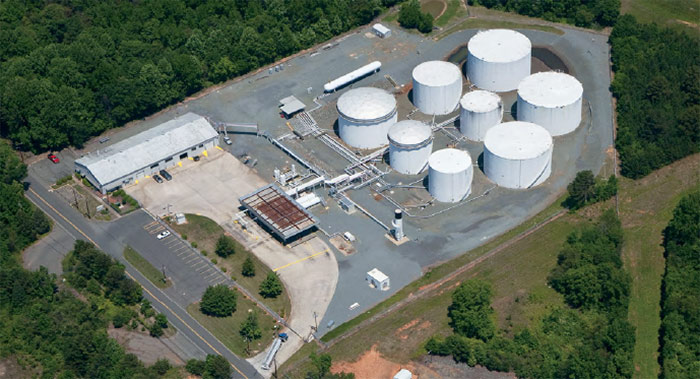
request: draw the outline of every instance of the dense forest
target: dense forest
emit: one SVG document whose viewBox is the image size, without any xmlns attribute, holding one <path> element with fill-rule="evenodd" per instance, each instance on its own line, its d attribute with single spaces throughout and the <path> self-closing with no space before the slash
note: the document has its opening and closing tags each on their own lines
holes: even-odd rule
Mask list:
<svg viewBox="0 0 700 379">
<path fill-rule="evenodd" d="M 637 22 L 633 16 L 625 15 L 619 19 L 610 36 L 613 67 L 615 75 L 611 90 L 617 99 L 617 115 L 618 131 L 616 146 L 621 158 L 621 173 L 631 178 L 643 177 L 654 170 L 686 156 L 700 151 L 700 51 L 697 40 L 685 33 L 659 27 L 654 24 L 642 24 Z"/>
<path fill-rule="evenodd" d="M 516 331 L 512 338 L 497 329 L 493 321 L 492 294 L 490 284 L 476 279 L 461 284 L 452 296 L 453 302 L 447 311 L 454 334 L 444 339 L 432 337 L 426 344 L 426 351 L 436 355 L 452 355 L 455 360 L 472 366 L 479 364 L 496 371 L 514 371 L 519 377 L 540 378 L 606 378 L 631 377 L 633 373 L 632 355 L 635 342 L 634 328 L 627 320 L 630 279 L 623 267 L 620 255 L 622 244 L 622 227 L 614 212 L 610 210 L 604 213 L 595 224 L 582 226 L 570 235 L 558 258 L 558 263 L 548 279 L 548 284 L 563 296 L 566 306 L 554 308 L 533 326 Z"/>
<path fill-rule="evenodd" d="M 662 319 L 660 338 L 661 347 L 660 362 L 662 366 L 661 378 L 697 378 L 700 374 L 700 302 L 700 190 L 685 196 L 674 211 L 672 220 L 664 231 L 664 240 L 666 267 L 662 287 L 661 315 Z"/>
<path fill-rule="evenodd" d="M 158 378 L 171 368 L 166 360 L 147 368 L 133 355 L 125 353 L 115 340 L 108 337 L 106 329 L 111 317 L 104 305 L 107 301 L 101 293 L 102 285 L 92 290 L 96 294 L 87 296 L 86 300 L 79 300 L 67 286 L 58 284 L 57 277 L 43 268 L 37 271 L 28 271 L 22 267 L 19 253 L 43 234 L 50 230 L 50 224 L 43 212 L 33 206 L 24 196 L 22 180 L 26 173 L 26 168 L 6 143 L 0 142 L 0 359 L 15 359 L 34 375 L 67 378 L 78 377 L 101 378 Z M 108 296 L 125 303 L 133 302 L 141 298 L 141 290 L 136 283 L 127 281 L 111 259 L 98 258 L 95 262 L 88 259 L 76 261 L 75 270 L 85 275 L 92 275 L 91 267 L 98 272 L 107 269 L 101 277 L 104 283 L 114 285 Z M 76 246 L 83 252 L 91 251 L 91 258 L 97 257 L 93 246 L 82 242 Z M 89 281 L 85 285 L 91 287 Z"/>
<path fill-rule="evenodd" d="M 197 0 L 98 1 L 94 0 L 35 1 L 7 0 L 0 3 L 0 135 L 11 139 L 18 148 L 35 152 L 61 148 L 71 145 L 80 147 L 88 138 L 111 128 L 153 113 L 203 88 L 248 72 L 370 21 L 386 7 L 395 4 L 398 0 Z"/>
<path fill-rule="evenodd" d="M 614 25 L 620 10 L 620 0 L 498 0 L 468 0 L 468 5 L 481 5 L 487 8 L 513 12 L 532 17 L 542 18 L 549 21 L 567 23 L 581 27 L 602 26 L 610 26 Z"/>
</svg>

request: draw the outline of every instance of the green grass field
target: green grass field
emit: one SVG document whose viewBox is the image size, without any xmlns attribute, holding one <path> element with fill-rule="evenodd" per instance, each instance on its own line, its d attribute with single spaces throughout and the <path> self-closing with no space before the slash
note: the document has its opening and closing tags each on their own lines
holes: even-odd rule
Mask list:
<svg viewBox="0 0 700 379">
<path fill-rule="evenodd" d="M 129 246 L 126 246 L 123 253 L 126 260 L 130 263 L 150 281 L 159 288 L 166 288 L 173 284 L 169 281 L 164 281 L 162 272 L 156 268 L 135 250 Z"/>
<path fill-rule="evenodd" d="M 217 265 L 241 285 L 255 295 L 269 307 L 283 317 L 287 317 L 292 309 L 286 292 L 274 299 L 265 299 L 258 295 L 258 289 L 260 284 L 271 270 L 240 244 L 236 244 L 235 253 L 227 258 L 221 258 L 215 254 L 216 241 L 225 231 L 214 221 L 206 217 L 192 214 L 186 214 L 187 223 L 182 225 L 171 224 L 174 230 L 181 235 L 187 235 L 188 242 L 196 242 L 199 250 L 207 252 L 207 258 L 217 260 Z M 255 277 L 246 277 L 241 274 L 242 264 L 249 255 L 253 260 L 256 273 Z"/>
<path fill-rule="evenodd" d="M 429 13 L 434 18 L 438 17 L 446 6 L 445 0 L 422 0 L 421 3 L 421 11 Z"/>
<path fill-rule="evenodd" d="M 637 181 L 622 179 L 621 184 L 620 212 L 625 234 L 625 243 L 623 249 L 623 261 L 633 279 L 628 317 L 630 321 L 636 328 L 636 343 L 634 355 L 635 377 L 640 378 L 658 377 L 659 367 L 657 360 L 659 347 L 658 342 L 660 322 L 660 292 L 665 263 L 662 244 L 662 232 L 672 217 L 672 212 L 682 196 L 700 185 L 700 157 L 696 155 L 659 170 L 644 178 Z"/>
<path fill-rule="evenodd" d="M 274 327 L 276 323 L 274 319 L 256 306 L 251 300 L 244 298 L 240 292 L 237 292 L 238 296 L 237 304 L 237 308 L 232 316 L 222 318 L 207 316 L 200 312 L 199 307 L 199 303 L 190 304 L 187 308 L 187 312 L 218 339 L 235 354 L 242 357 L 246 357 L 254 355 L 268 346 L 273 340 L 275 333 Z M 246 343 L 239 333 L 241 323 L 246 319 L 249 309 L 257 312 L 259 325 L 262 331 L 262 338 L 250 344 L 252 354 L 246 354 Z"/>
<path fill-rule="evenodd" d="M 639 21 L 649 23 L 654 22 L 660 25 L 670 26 L 675 29 L 693 31 L 697 34 L 700 32 L 700 0 L 622 0 L 621 13 L 634 15 Z"/>
<path fill-rule="evenodd" d="M 466 13 L 465 9 L 460 6 L 462 2 L 459 0 L 448 0 L 447 6 L 443 14 L 435 20 L 435 25 L 440 27 L 444 27 L 446 25 L 455 17 L 459 17 Z"/>
</svg>

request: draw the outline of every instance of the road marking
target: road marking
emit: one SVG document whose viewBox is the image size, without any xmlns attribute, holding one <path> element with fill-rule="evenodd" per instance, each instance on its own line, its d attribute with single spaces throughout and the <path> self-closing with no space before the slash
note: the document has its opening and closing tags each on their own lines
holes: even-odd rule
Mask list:
<svg viewBox="0 0 700 379">
<path fill-rule="evenodd" d="M 195 261 L 198 257 L 196 254 L 193 258 L 187 261 L 184 262 L 187 264 L 188 264 Z"/>
<path fill-rule="evenodd" d="M 144 229 L 148 229 L 159 224 L 158 221 L 152 221 L 152 222 L 143 226 Z"/>
<path fill-rule="evenodd" d="M 176 253 L 177 253 L 182 250 L 185 249 L 187 249 L 187 246 L 183 244 L 181 246 L 174 250 L 172 251 Z"/>
<path fill-rule="evenodd" d="M 176 254 L 176 255 L 182 259 L 188 258 L 189 257 L 194 254 L 189 250 L 186 249 L 182 251 Z M 182 256 L 185 255 L 185 257 Z"/>
<path fill-rule="evenodd" d="M 165 229 L 163 226 L 159 226 L 158 228 L 151 229 L 147 232 L 152 235 L 157 233 Z"/>
<path fill-rule="evenodd" d="M 141 286 L 143 290 L 170 312 L 184 325 L 203 342 L 213 350 L 217 355 L 223 355 L 207 341 L 175 312 L 152 293 L 148 289 L 143 286 Z M 28 190 L 46 205 L 67 222 L 97 248 L 101 249 L 101 247 L 93 240 L 55 208 L 50 204 L 31 188 Z M 230 365 L 242 376 L 246 379 L 249 378 L 239 370 L 233 363 L 229 362 Z M 125 273 L 128 277 L 138 283 L 138 282 L 130 273 L 126 272 Z"/>
<path fill-rule="evenodd" d="M 327 249 L 300 259 L 297 260 L 277 268 L 273 269 L 274 272 L 278 272 L 277 271 L 288 267 L 312 258 L 321 254 L 325 253 L 329 251 L 328 247 Z"/>
<path fill-rule="evenodd" d="M 209 278 L 218 273 L 215 269 L 213 272 L 205 276 L 204 275 L 204 279 L 208 281 Z"/>
<path fill-rule="evenodd" d="M 178 244 L 180 244 L 180 241 L 177 239 L 170 239 L 164 243 L 169 247 L 170 249 Z"/>
</svg>

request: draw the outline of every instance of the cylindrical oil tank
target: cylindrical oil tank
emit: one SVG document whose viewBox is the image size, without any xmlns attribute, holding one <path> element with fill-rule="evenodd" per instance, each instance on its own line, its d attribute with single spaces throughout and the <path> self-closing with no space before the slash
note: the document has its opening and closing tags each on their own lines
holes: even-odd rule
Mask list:
<svg viewBox="0 0 700 379">
<path fill-rule="evenodd" d="M 530 122 L 540 125 L 549 131 L 552 136 L 558 136 L 570 133 L 576 129 L 581 121 L 583 88 L 581 83 L 574 77 L 568 74 L 559 72 L 540 72 L 527 77 L 518 85 L 518 90 L 516 114 L 518 120 Z"/>
<path fill-rule="evenodd" d="M 522 79 L 531 74 L 531 52 L 532 46 L 530 40 L 522 34 L 513 30 L 501 29 L 493 29 L 477 33 L 468 41 L 467 76 L 472 84 L 479 88 L 492 91 L 503 92 L 515 90 Z"/>
<path fill-rule="evenodd" d="M 540 126 L 529 122 L 515 121 L 500 124 L 490 129 L 486 134 L 484 142 L 484 152 L 483 159 L 484 171 L 487 177 L 501 187 L 517 189 L 530 188 L 544 182 L 549 176 L 551 172 L 551 166 L 553 146 L 553 139 L 547 130 Z"/>
<path fill-rule="evenodd" d="M 414 120 L 404 120 L 395 124 L 390 128 L 388 133 L 390 160 L 390 164 L 393 169 L 400 173 L 412 175 L 416 175 L 425 169 L 432 151 L 433 139 L 431 127 L 422 122 Z"/>
<path fill-rule="evenodd" d="M 461 108 L 460 119 L 460 130 L 462 134 L 472 141 L 483 141 L 486 133 L 490 128 L 501 123 L 503 115 L 503 103 L 500 97 L 495 93 L 482 90 L 477 90 L 466 93 L 460 101 Z"/>
<path fill-rule="evenodd" d="M 338 121 L 339 135 L 344 142 L 355 148 L 368 149 L 378 148 L 388 143 L 387 134 L 389 129 L 397 120 L 397 114 L 396 101 L 393 95 L 382 89 L 370 87 L 363 87 L 350 90 L 338 98 L 337 107 L 339 115 Z"/>
<path fill-rule="evenodd" d="M 441 202 L 458 202 L 464 199 L 470 194 L 473 175 L 473 169 L 471 157 L 466 151 L 451 148 L 447 148 L 434 152 L 429 159 L 429 170 L 428 189 L 431 195 L 437 200 Z"/>
<path fill-rule="evenodd" d="M 444 115 L 450 113 L 455 110 L 460 98 L 462 89 L 462 75 L 459 68 L 455 65 L 451 63 L 443 61 L 428 61 L 422 63 L 415 67 L 412 73 L 413 83 L 413 103 L 422 113 L 432 115 Z"/>
</svg>

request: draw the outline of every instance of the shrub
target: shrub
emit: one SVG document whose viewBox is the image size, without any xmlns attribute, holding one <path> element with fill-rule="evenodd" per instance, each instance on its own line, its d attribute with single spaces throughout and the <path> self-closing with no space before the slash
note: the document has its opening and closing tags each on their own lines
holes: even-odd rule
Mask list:
<svg viewBox="0 0 700 379">
<path fill-rule="evenodd" d="M 231 315 L 236 309 L 237 296 L 235 292 L 224 285 L 209 286 L 203 296 L 200 305 L 201 312 L 207 315 L 218 317 L 226 317 Z"/>
<path fill-rule="evenodd" d="M 248 256 L 244 262 L 242 266 L 242 275 L 248 277 L 254 277 L 256 273 L 255 272 L 255 267 L 253 262 L 250 256 Z"/>
<path fill-rule="evenodd" d="M 205 362 L 200 360 L 195 359 L 191 359 L 187 361 L 185 368 L 187 372 L 194 375 L 201 376 L 204 374 L 205 368 Z"/>
<path fill-rule="evenodd" d="M 221 257 L 225 258 L 235 253 L 235 241 L 230 237 L 225 235 L 221 235 L 217 241 L 215 253 Z"/>
<path fill-rule="evenodd" d="M 197 242 L 194 242 L 194 240 L 191 244 L 192 247 L 196 249 L 198 246 Z"/>
<path fill-rule="evenodd" d="M 149 329 L 149 332 L 152 337 L 154 337 L 158 338 L 162 336 L 164 334 L 163 329 L 158 323 L 154 323 Z"/>
<path fill-rule="evenodd" d="M 151 368 L 157 375 L 162 376 L 166 374 L 168 370 L 172 367 L 170 363 L 167 359 L 161 358 L 156 361 Z"/>
<path fill-rule="evenodd" d="M 212 258 L 211 261 L 213 264 L 217 264 L 218 262 L 219 261 L 215 258 Z"/>
<path fill-rule="evenodd" d="M 188 238 L 187 234 L 182 234 L 181 237 L 183 240 L 187 240 Z"/>
<path fill-rule="evenodd" d="M 112 318 L 112 322 L 115 328 L 120 328 L 128 323 L 133 317 L 133 311 L 126 308 L 120 307 L 116 312 Z"/>
<path fill-rule="evenodd" d="M 164 314 L 160 313 L 155 316 L 155 323 L 159 325 L 163 328 L 167 328 L 168 327 L 168 323 L 167 318 Z"/>
</svg>

